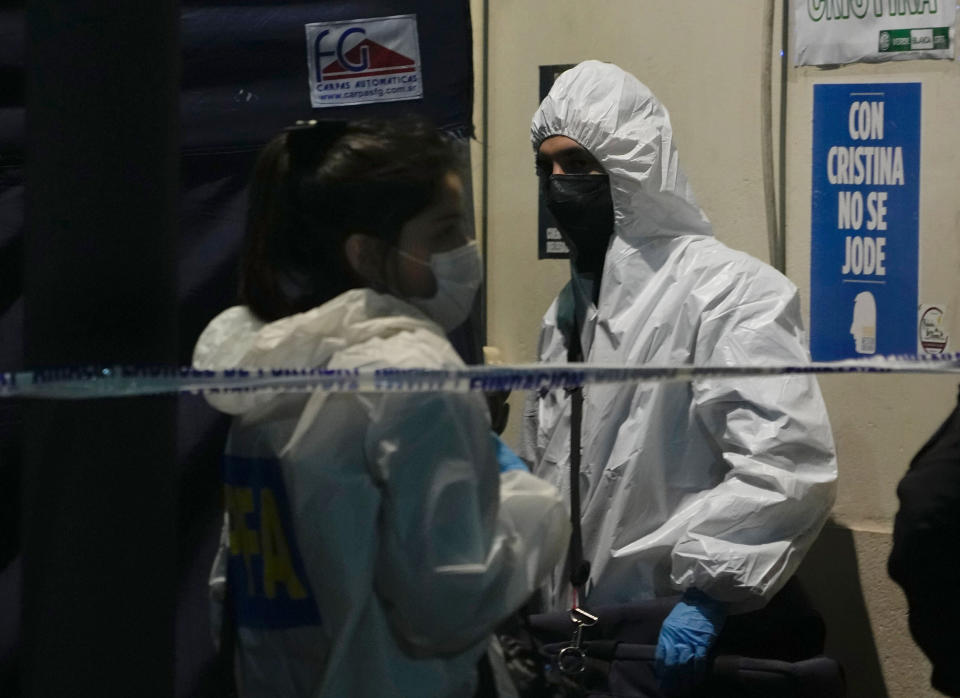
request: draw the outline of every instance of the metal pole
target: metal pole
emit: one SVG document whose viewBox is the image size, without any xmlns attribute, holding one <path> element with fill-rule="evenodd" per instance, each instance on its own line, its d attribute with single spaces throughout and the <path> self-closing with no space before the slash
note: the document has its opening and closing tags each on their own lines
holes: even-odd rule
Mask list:
<svg viewBox="0 0 960 698">
<path fill-rule="evenodd" d="M 773 27 L 774 21 L 774 0 L 765 0 L 764 11 L 761 65 L 761 148 L 762 157 L 763 190 L 768 238 L 770 264 L 783 273 L 781 241 L 777 224 L 776 190 L 774 178 L 772 119 L 771 71 Z"/>
<path fill-rule="evenodd" d="M 788 62 L 790 14 L 790 0 L 783 0 L 781 12 L 781 45 L 780 78 L 779 130 L 778 193 L 778 221 L 777 225 L 781 256 L 779 263 L 781 272 L 786 273 L 787 258 L 786 253 L 786 155 L 787 121 Z"/>
<path fill-rule="evenodd" d="M 489 210 L 489 135 L 489 23 L 490 19 L 489 0 L 483 0 L 482 27 L 482 57 L 481 74 L 482 78 L 481 137 L 481 185 L 482 189 L 481 210 L 481 225 L 483 272 L 481 318 L 481 343 L 485 346 L 488 342 L 488 316 L 489 242 L 488 214 Z"/>
</svg>

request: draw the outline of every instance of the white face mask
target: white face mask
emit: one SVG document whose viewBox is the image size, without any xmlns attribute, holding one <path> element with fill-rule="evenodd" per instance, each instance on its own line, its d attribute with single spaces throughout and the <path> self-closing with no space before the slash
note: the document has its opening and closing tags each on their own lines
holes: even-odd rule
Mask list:
<svg viewBox="0 0 960 698">
<path fill-rule="evenodd" d="M 456 328 L 467 319 L 473 306 L 474 299 L 481 283 L 482 272 L 478 248 L 476 241 L 472 241 L 450 251 L 432 254 L 428 263 L 398 249 L 398 254 L 414 262 L 430 268 L 436 281 L 437 293 L 430 298 L 408 297 L 404 299 L 421 310 L 448 332 Z"/>
</svg>

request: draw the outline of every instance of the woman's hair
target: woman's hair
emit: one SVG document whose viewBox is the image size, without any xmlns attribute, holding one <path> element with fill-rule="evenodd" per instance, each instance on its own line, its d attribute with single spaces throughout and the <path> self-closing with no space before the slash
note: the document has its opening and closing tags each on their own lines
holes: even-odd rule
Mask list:
<svg viewBox="0 0 960 698">
<path fill-rule="evenodd" d="M 350 268 L 343 249 L 346 238 L 355 233 L 370 235 L 394 245 L 403 225 L 434 201 L 445 174 L 458 169 L 459 163 L 450 138 L 422 120 L 406 119 L 393 121 L 313 122 L 286 130 L 265 146 L 257 161 L 250 187 L 246 232 L 240 267 L 239 300 L 261 319 L 268 322 L 315 307 L 348 290 L 366 285 Z"/>
</svg>

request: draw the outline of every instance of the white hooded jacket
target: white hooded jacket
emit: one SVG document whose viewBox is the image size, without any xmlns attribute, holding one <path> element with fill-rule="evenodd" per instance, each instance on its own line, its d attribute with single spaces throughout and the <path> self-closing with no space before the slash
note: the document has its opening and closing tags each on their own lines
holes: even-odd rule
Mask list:
<svg viewBox="0 0 960 698">
<path fill-rule="evenodd" d="M 226 392 L 208 395 L 209 403 L 234 417 L 226 448 L 224 480 L 229 523 L 211 581 L 222 586 L 227 557 L 238 622 L 238 674 L 241 696 L 468 696 L 473 694 L 477 664 L 494 626 L 521 604 L 562 556 L 569 527 L 566 511 L 555 488 L 525 472 L 499 473 L 485 402 L 479 394 L 429 393 L 334 393 L 318 390 L 311 393 Z M 354 289 L 310 311 L 264 325 L 244 307 L 229 308 L 212 321 L 198 340 L 193 361 L 198 368 L 320 368 L 332 370 L 459 367 L 463 364 L 439 328 L 415 308 L 391 296 Z"/>
<path fill-rule="evenodd" d="M 693 382 L 586 386 L 582 430 L 581 513 L 584 556 L 591 564 L 590 605 L 622 603 L 673 594 L 692 586 L 742 612 L 762 606 L 791 576 L 826 519 L 835 495 L 836 456 L 828 417 L 815 378 L 796 374 L 790 377 L 698 380 Z M 534 150 L 551 135 L 573 138 L 596 158 L 609 176 L 615 213 L 614 233 L 607 249 L 597 306 L 588 297 L 580 334 L 585 362 L 616 365 L 724 365 L 801 364 L 809 361 L 796 286 L 769 266 L 716 241 L 679 165 L 668 114 L 647 87 L 616 66 L 589 60 L 562 74 L 534 116 L 532 126 Z M 526 405 L 523 456 L 535 464 L 534 472 L 569 493 L 570 400 L 559 391 L 533 397 Z M 549 308 L 543 322 L 538 349 L 541 362 L 565 362 L 567 341 L 560 330 L 580 285 L 570 283 Z M 570 605 L 569 586 L 558 567 L 550 585 L 550 601 L 557 609 Z"/>
</svg>

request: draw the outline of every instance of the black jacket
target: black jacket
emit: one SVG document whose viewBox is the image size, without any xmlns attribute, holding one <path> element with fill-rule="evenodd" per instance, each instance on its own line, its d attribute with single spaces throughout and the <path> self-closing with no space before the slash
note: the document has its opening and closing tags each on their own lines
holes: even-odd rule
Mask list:
<svg viewBox="0 0 960 698">
<path fill-rule="evenodd" d="M 913 458 L 909 470 L 898 485 L 900 508 L 895 520 L 892 551 L 888 564 L 889 575 L 905 590 L 909 607 L 909 622 L 912 636 L 933 664 L 932 686 L 949 696 L 960 696 L 960 403 L 946 421 Z"/>
</svg>

